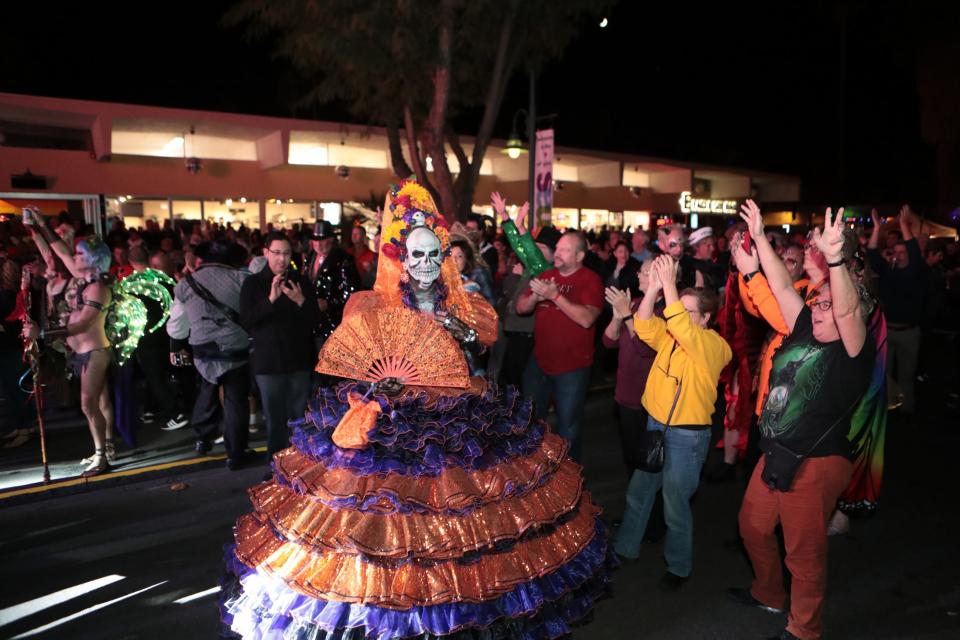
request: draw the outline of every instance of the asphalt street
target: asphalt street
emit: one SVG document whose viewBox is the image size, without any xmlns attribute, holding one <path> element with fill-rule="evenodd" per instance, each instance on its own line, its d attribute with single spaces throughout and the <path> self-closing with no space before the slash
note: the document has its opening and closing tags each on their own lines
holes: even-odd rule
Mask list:
<svg viewBox="0 0 960 640">
<path fill-rule="evenodd" d="M 218 620 L 215 602 L 223 546 L 231 540 L 231 524 L 250 507 L 244 489 L 262 479 L 265 465 L 234 472 L 216 468 L 0 508 L 0 638 L 137 639 L 185 640 L 216 637 Z M 882 507 L 874 519 L 855 521 L 849 535 L 830 540 L 829 595 L 825 612 L 826 638 L 913 639 L 960 638 L 960 518 L 957 508 L 956 453 L 960 440 L 960 425 L 955 416 L 908 422 L 895 417 L 890 424 Z M 663 571 L 662 543 L 644 546 L 638 563 L 620 568 L 615 576 L 613 597 L 601 603 L 591 624 L 576 631 L 576 639 L 760 639 L 783 627 L 784 617 L 744 608 L 725 599 L 725 587 L 749 585 L 750 567 L 736 545 L 735 518 L 745 484 L 742 479 L 724 484 L 702 484 L 695 501 L 695 555 L 693 576 L 677 593 L 663 593 L 656 588 Z M 609 391 L 591 396 L 585 428 L 585 465 L 588 487 L 611 521 L 622 513 L 626 476 L 620 458 Z"/>
</svg>

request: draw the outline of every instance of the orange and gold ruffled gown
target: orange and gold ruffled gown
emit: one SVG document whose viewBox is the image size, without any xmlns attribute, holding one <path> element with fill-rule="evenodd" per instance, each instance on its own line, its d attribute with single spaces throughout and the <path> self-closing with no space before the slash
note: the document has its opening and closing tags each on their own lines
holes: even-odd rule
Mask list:
<svg viewBox="0 0 960 640">
<path fill-rule="evenodd" d="M 221 614 L 225 629 L 241 637 L 292 640 L 418 638 L 536 639 L 561 637 L 590 615 L 596 600 L 606 594 L 613 557 L 598 511 L 584 487 L 580 466 L 567 456 L 567 442 L 532 417 L 531 405 L 514 387 L 500 388 L 468 375 L 462 353 L 451 359 L 452 338 L 430 318 L 402 303 L 402 288 L 384 272 L 392 268 L 381 256 L 376 291 L 353 295 L 342 325 L 321 352 L 318 370 L 348 379 L 319 391 L 303 419 L 293 423 L 292 446 L 273 457 L 274 478 L 249 489 L 254 511 L 238 519 L 234 544 L 228 550 Z M 478 295 L 464 293 L 449 259 L 442 268 L 446 304 L 488 344 L 495 338 L 496 315 Z M 371 379 L 391 368 L 402 367 L 417 381 L 391 397 L 370 389 Z"/>
</svg>

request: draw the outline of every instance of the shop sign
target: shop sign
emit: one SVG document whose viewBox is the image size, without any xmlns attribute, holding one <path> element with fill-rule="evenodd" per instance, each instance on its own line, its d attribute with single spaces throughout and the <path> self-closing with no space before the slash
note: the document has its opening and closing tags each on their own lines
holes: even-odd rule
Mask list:
<svg viewBox="0 0 960 640">
<path fill-rule="evenodd" d="M 536 131 L 535 174 L 534 212 L 541 225 L 550 223 L 552 210 L 553 190 L 553 182 L 552 171 L 554 159 L 554 129 Z"/>
<path fill-rule="evenodd" d="M 689 191 L 685 191 L 680 194 L 679 201 L 681 212 L 685 214 L 738 215 L 738 200 L 728 200 L 701 198 L 695 197 Z"/>
</svg>

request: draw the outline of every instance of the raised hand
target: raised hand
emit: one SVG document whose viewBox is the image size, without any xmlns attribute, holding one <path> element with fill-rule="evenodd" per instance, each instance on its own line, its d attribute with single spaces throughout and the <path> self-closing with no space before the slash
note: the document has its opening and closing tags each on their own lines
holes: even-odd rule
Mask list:
<svg viewBox="0 0 960 640">
<path fill-rule="evenodd" d="M 823 231 L 815 227 L 812 240 L 826 259 L 829 264 L 840 260 L 842 256 L 843 238 L 843 210 L 842 206 L 837 212 L 835 217 L 831 217 L 832 209 L 828 207 L 826 210 Z"/>
<path fill-rule="evenodd" d="M 874 228 L 879 228 L 881 225 L 881 223 L 877 209 L 873 208 L 871 211 L 871 220 Z"/>
<path fill-rule="evenodd" d="M 509 215 L 506 211 L 506 202 L 499 192 L 491 192 L 491 203 L 500 221 L 505 222 L 509 220 Z"/>
<path fill-rule="evenodd" d="M 741 207 L 740 217 L 747 223 L 749 232 L 754 239 L 756 239 L 764 236 L 764 228 L 762 216 L 759 206 L 752 199 L 748 199 Z"/>
<path fill-rule="evenodd" d="M 605 299 L 611 306 L 613 313 L 614 319 L 622 320 L 631 316 L 631 297 L 629 289 L 622 291 L 613 286 L 605 288 Z"/>
<path fill-rule="evenodd" d="M 520 208 L 515 221 L 518 231 L 522 235 L 526 234 L 525 220 L 526 222 L 529 209 L 529 202 L 525 202 Z"/>
<path fill-rule="evenodd" d="M 749 254 L 743 248 L 743 233 L 736 233 L 730 248 L 733 259 L 739 273 L 746 275 L 758 271 L 760 268 L 759 256 L 755 245 L 751 244 Z"/>
</svg>

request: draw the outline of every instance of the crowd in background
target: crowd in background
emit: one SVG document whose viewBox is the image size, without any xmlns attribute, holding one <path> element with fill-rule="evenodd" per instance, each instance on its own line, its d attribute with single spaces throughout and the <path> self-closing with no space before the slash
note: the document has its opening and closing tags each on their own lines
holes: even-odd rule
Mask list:
<svg viewBox="0 0 960 640">
<path fill-rule="evenodd" d="M 930 239 L 916 219 L 916 243 L 908 248 L 899 224 L 887 224 L 875 240 L 877 248 L 867 260 L 884 302 L 892 334 L 894 404 L 903 403 L 905 411 L 913 411 L 914 381 L 926 377 L 932 360 L 948 356 L 935 347 L 934 333 L 954 331 L 960 317 L 960 243 L 946 238 Z M 728 220 L 726 225 L 689 230 L 678 224 L 659 225 L 655 231 L 601 228 L 582 233 L 587 245 L 582 265 L 599 277 L 603 285 L 629 290 L 636 305 L 640 297 L 643 264 L 659 254 L 673 255 L 678 264 L 680 288 L 700 285 L 723 296 L 731 268 L 730 241 L 744 227 L 740 220 Z M 195 221 L 144 221 L 144 225 L 127 229 L 119 218 L 111 219 L 105 240 L 112 254 L 109 272 L 118 279 L 145 267 L 161 271 L 179 281 L 197 268 L 197 247 L 215 241 L 232 245 L 231 266 L 256 272 L 264 266 L 264 240 L 270 232 L 280 233 L 288 240 L 292 262 L 301 265 L 310 255 L 314 225 L 294 224 L 286 228 L 253 229 Z M 500 312 L 502 336 L 483 364 L 485 375 L 500 382 L 519 384 L 533 349 L 533 316 L 516 314 L 516 299 L 530 281 L 505 235 L 490 219 L 477 215 L 455 229 L 452 252 L 468 288 L 483 295 Z M 56 314 L 70 275 L 60 260 L 44 261 L 17 216 L 0 223 L 0 259 L 3 265 L 3 308 L 11 310 L 23 267 L 45 280 L 50 310 Z M 326 277 L 328 290 L 336 279 L 350 280 L 337 295 L 374 286 L 379 234 L 370 239 L 363 226 L 343 225 L 341 229 L 322 224 L 327 249 L 338 262 L 351 262 L 350 268 L 332 275 L 306 274 L 315 290 L 318 278 Z M 141 413 L 149 420 L 156 414 L 181 426 L 193 396 L 181 381 L 186 399 L 172 401 L 159 380 L 179 374 L 174 366 L 160 370 L 155 361 L 166 360 L 164 338 L 151 337 L 149 347 L 138 356 L 139 368 L 151 382 Z M 800 266 L 808 231 L 797 227 L 789 234 L 777 227 L 767 230 L 767 236 L 789 266 Z M 615 314 L 606 302 L 598 318 L 591 381 L 616 376 L 616 362 L 602 349 L 601 336 Z M 64 213 L 50 223 L 58 235 L 72 244 L 92 233 L 92 227 Z M 3 425 L 7 444 L 24 442 L 31 417 L 28 408 Z M 15 362 L 21 348 L 18 330 L 11 324 L 0 333 L 4 356 Z M 561 233 L 548 227 L 535 230 L 540 246 L 551 263 Z M 872 229 L 880 226 L 869 225 L 857 230 L 865 259 Z M 11 372 L 4 375 L 4 397 L 15 397 L 17 385 Z M 337 320 L 335 311 L 326 332 Z M 15 412 L 20 403 L 9 403 Z M 3 367 L 7 373 L 18 367 Z"/>
<path fill-rule="evenodd" d="M 790 416 L 795 374 L 824 343 L 835 349 L 822 356 L 851 381 L 864 380 L 852 398 L 837 393 L 823 401 L 822 415 L 857 421 L 839 409 L 882 391 L 882 422 L 889 407 L 909 418 L 917 411 L 916 388 L 936 371 L 947 371 L 946 403 L 957 408 L 957 330 L 960 322 L 960 242 L 928 236 L 923 221 L 907 207 L 885 221 L 875 211 L 870 224 L 856 226 L 828 213 L 823 229 L 764 227 L 758 209 L 693 230 L 672 222 L 651 229 L 564 231 L 548 226 L 525 232 L 522 216 L 512 222 L 496 195 L 497 220 L 475 215 L 451 228 L 451 252 L 467 290 L 485 297 L 500 313 L 500 338 L 491 350 L 471 357 L 471 372 L 498 383 L 520 385 L 541 418 L 555 411 L 557 431 L 570 441 L 576 459 L 591 442 L 583 411 L 589 387 L 612 381 L 626 473 L 626 508 L 615 548 L 626 561 L 636 557 L 643 538 L 667 535 L 665 589 L 678 589 L 692 572 L 692 515 L 690 504 L 712 443 L 723 451 L 723 462 L 705 472 L 711 481 L 754 476 L 740 515 L 740 529 L 759 577 L 751 589 L 730 590 L 739 602 L 778 612 L 786 602 L 770 547 L 774 519 L 796 506 L 763 503 L 773 451 Z M 173 306 L 165 329 L 145 336 L 131 362 L 110 372 L 114 405 L 92 411 L 106 419 L 106 442 L 94 435 L 95 455 L 85 461 L 85 473 L 106 473 L 116 456 L 112 421 L 131 446 L 140 427 L 156 422 L 166 432 L 192 426 L 198 455 L 205 455 L 222 437 L 231 470 L 249 464 L 248 434 L 265 423 L 269 454 L 287 447 L 287 421 L 302 416 L 311 390 L 327 381 L 312 371 L 318 351 L 339 321 L 351 293 L 375 286 L 380 230 L 370 238 L 360 224 L 336 227 L 325 221 L 262 230 L 192 221 L 128 227 L 113 218 L 103 240 L 109 249 L 110 282 L 153 268 L 172 278 Z M 0 434 L 4 447 L 20 446 L 32 436 L 35 415 L 22 390 L 22 324 L 12 318 L 25 271 L 34 293 L 33 321 L 54 329 L 68 326 L 85 297 L 64 254 L 53 254 L 15 217 L 0 223 L 0 379 L 8 417 Z M 805 453 L 824 462 L 815 474 L 833 484 L 806 489 L 820 496 L 832 531 L 845 530 L 845 513 L 875 510 L 879 481 L 871 475 L 872 488 L 848 486 L 851 470 L 825 461 L 852 456 L 825 430 Z M 782 637 L 818 637 L 824 544 L 786 549 L 795 581 L 790 622 Z M 42 359 L 58 403 L 71 403 L 71 385 L 57 382 L 75 354 L 51 348 Z M 65 213 L 44 223 L 68 248 L 78 247 L 93 229 Z M 663 432 L 667 463 L 661 470 L 644 471 L 642 435 L 653 430 Z M 800 473 L 796 487 L 815 482 Z M 878 374 L 889 384 L 872 385 Z"/>
</svg>

